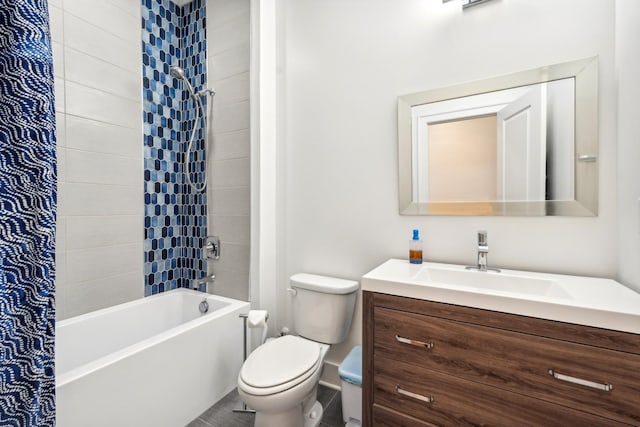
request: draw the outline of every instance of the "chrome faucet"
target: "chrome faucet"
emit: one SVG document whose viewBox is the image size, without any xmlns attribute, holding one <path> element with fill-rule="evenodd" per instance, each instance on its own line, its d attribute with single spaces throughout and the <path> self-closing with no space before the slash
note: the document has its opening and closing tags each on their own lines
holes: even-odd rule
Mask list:
<svg viewBox="0 0 640 427">
<path fill-rule="evenodd" d="M 209 284 L 215 282 L 215 275 L 211 273 L 211 275 L 203 277 L 199 279 L 194 279 L 192 282 L 192 288 L 197 291 L 200 291 L 200 286 L 203 285 L 205 287 L 202 301 L 199 304 L 199 309 L 200 313 L 204 314 L 209 311 L 209 303 L 207 299 L 208 290 Z"/>
<path fill-rule="evenodd" d="M 477 266 L 478 270 L 483 271 L 487 271 L 487 262 L 489 249 L 487 241 L 487 232 L 483 230 L 478 232 L 478 241 Z"/>
<path fill-rule="evenodd" d="M 464 268 L 471 270 L 477 270 L 483 272 L 489 271 L 500 272 L 499 269 L 492 268 L 488 268 L 488 257 L 489 249 L 487 241 L 487 231 L 482 230 L 477 233 L 478 240 L 477 247 L 477 266 L 468 266 Z"/>
<path fill-rule="evenodd" d="M 192 283 L 192 288 L 195 290 L 199 291 L 201 284 L 205 286 L 204 292 L 208 294 L 208 290 L 209 284 L 210 284 L 214 283 L 216 278 L 214 274 L 211 274 L 211 275 L 203 277 L 199 279 L 194 279 Z"/>
</svg>

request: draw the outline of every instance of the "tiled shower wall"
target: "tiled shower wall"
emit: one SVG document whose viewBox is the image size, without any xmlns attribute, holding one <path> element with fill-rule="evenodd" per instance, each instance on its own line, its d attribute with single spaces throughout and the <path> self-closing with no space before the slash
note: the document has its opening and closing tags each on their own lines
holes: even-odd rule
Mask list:
<svg viewBox="0 0 640 427">
<path fill-rule="evenodd" d="M 49 0 L 54 58 L 58 144 L 58 208 L 56 246 L 56 299 L 58 320 L 141 297 L 143 293 L 142 233 L 141 226 L 143 222 L 141 100 L 140 7 L 137 1 L 123 0 Z"/>
<path fill-rule="evenodd" d="M 178 287 L 190 287 L 194 279 L 203 277 L 206 273 L 206 264 L 202 252 L 206 236 L 206 192 L 198 192 L 186 183 L 186 172 L 190 173 L 191 181 L 199 187 L 204 183 L 206 162 L 204 146 L 204 132 L 202 120 L 196 133 L 187 166 L 185 159 L 192 131 L 198 117 L 196 104 L 190 95 L 184 82 L 171 75 L 170 66 L 182 67 L 196 92 L 206 88 L 206 37 L 205 0 L 195 0 L 181 8 L 168 0 L 142 0 L 143 109 L 145 221 L 144 225 L 145 295 L 149 295 Z M 206 97 L 201 97 L 204 104 L 206 112 Z"/>
<path fill-rule="evenodd" d="M 145 291 L 144 257 L 145 194 L 143 186 L 146 162 L 142 151 L 148 140 L 142 133 L 142 102 L 141 9 L 139 0 L 49 0 L 54 56 L 58 142 L 59 203 L 56 250 L 57 271 L 56 286 L 57 317 L 61 319 L 139 298 Z M 222 260 L 208 263 L 209 273 L 215 272 L 218 278 L 213 292 L 248 299 L 249 252 L 249 0 L 208 0 L 206 12 L 210 35 L 208 62 L 209 86 L 215 86 L 214 123 L 209 134 L 208 170 L 209 230 L 222 237 L 223 255 Z M 186 236 L 185 241 L 170 240 L 158 245 L 160 259 L 165 249 L 171 265 L 185 267 L 189 274 L 205 274 L 196 260 L 202 260 L 193 241 L 203 238 L 206 223 L 203 197 L 186 195 L 188 203 L 199 202 L 202 207 L 186 209 L 191 221 L 181 222 L 177 233 L 170 237 Z M 193 70 L 190 62 L 182 62 L 193 84 L 203 85 L 206 80 L 205 50 L 201 43 L 199 48 L 188 49 L 180 59 L 199 55 L 194 63 L 201 64 Z M 158 227 L 159 222 L 181 196 L 162 193 L 163 176 L 155 198 L 153 216 L 148 219 L 149 227 Z M 204 42 L 203 29 L 192 24 L 199 21 L 204 28 L 204 3 L 195 8 L 186 5 L 187 15 L 193 16 L 189 42 Z M 182 127 L 177 117 L 164 116 L 163 137 L 167 130 L 172 140 L 184 145 L 189 130 Z M 188 117 L 193 117 L 193 103 L 183 98 L 182 86 L 170 87 L 179 101 L 187 103 Z M 172 155 L 163 151 L 161 159 L 156 148 L 151 154 L 154 169 L 158 160 L 160 169 Z M 168 77 L 163 69 L 152 76 L 159 81 Z M 174 167 L 181 167 L 176 151 Z M 183 254 L 195 263 L 180 261 Z M 156 103 L 154 115 L 162 103 Z M 160 291 L 161 272 L 157 284 Z"/>
<path fill-rule="evenodd" d="M 190 287 L 194 279 L 206 276 L 206 262 L 203 249 L 206 243 L 207 229 L 207 197 L 206 190 L 198 191 L 186 184 L 183 199 L 183 231 L 185 238 L 185 243 L 183 251 L 183 280 L 190 282 L 183 284 Z M 182 29 L 182 47 L 183 59 L 181 63 L 196 92 L 203 90 L 207 88 L 206 0 L 194 0 L 182 7 L 183 16 Z M 206 177 L 205 122 L 200 121 L 200 125 L 197 129 L 188 161 L 189 166 L 184 176 L 188 173 L 192 183 L 199 188 L 209 179 Z M 187 91 L 183 89 L 183 109 L 185 116 L 182 122 L 182 137 L 184 149 L 182 156 L 187 155 L 192 129 L 198 117 L 196 104 L 188 96 Z M 203 95 L 200 99 L 202 103 L 201 114 L 206 116 L 209 97 Z"/>
<path fill-rule="evenodd" d="M 222 258 L 217 261 L 209 261 L 208 271 L 217 277 L 213 290 L 217 294 L 245 300 L 249 299 L 250 186 L 249 86 L 250 52 L 250 0 L 207 0 L 208 72 L 209 85 L 216 90 L 213 106 L 213 125 L 210 131 L 208 158 L 209 184 L 207 192 L 209 232 L 220 236 L 222 243 Z"/>
</svg>

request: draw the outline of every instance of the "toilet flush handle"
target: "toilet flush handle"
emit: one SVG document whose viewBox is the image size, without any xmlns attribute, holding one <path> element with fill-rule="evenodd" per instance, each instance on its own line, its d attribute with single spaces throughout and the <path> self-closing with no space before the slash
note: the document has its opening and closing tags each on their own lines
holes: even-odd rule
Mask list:
<svg viewBox="0 0 640 427">
<path fill-rule="evenodd" d="M 292 296 L 296 296 L 297 294 L 297 290 L 293 288 L 286 288 L 287 292 L 290 292 Z"/>
</svg>

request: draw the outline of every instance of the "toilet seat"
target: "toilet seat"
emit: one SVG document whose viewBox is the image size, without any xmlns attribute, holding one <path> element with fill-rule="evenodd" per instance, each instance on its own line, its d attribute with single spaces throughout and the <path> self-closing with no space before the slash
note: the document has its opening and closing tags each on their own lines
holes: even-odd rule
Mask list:
<svg viewBox="0 0 640 427">
<path fill-rule="evenodd" d="M 279 393 L 289 389 L 303 382 L 310 377 L 319 369 L 322 360 L 320 344 L 296 336 L 288 335 L 283 337 L 270 341 L 257 348 L 246 360 L 240 372 L 239 378 L 242 389 L 247 393 L 258 396 Z"/>
</svg>

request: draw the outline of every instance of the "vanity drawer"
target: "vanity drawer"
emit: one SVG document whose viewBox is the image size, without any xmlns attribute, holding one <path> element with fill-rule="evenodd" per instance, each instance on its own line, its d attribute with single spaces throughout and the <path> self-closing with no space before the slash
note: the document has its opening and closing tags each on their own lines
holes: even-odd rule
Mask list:
<svg viewBox="0 0 640 427">
<path fill-rule="evenodd" d="M 425 422 L 396 411 L 374 403 L 372 412 L 373 422 L 373 426 L 378 427 L 439 427 L 435 424 Z"/>
<path fill-rule="evenodd" d="M 379 425 L 402 426 L 402 419 L 408 421 L 415 417 L 427 425 L 432 424 L 439 426 L 478 426 L 483 425 L 512 427 L 513 426 L 525 427 L 610 426 L 621 426 L 625 424 L 502 389 L 470 381 L 395 360 L 376 357 L 375 368 L 376 374 L 374 382 L 374 415 L 388 422 Z M 395 409 L 392 411 L 375 410 L 376 406 Z M 399 412 L 398 416 L 392 415 Z M 405 425 L 417 425 L 412 423 Z"/>
<path fill-rule="evenodd" d="M 615 351 L 457 321 L 399 311 L 385 308 L 374 307 L 374 355 L 376 380 L 378 376 L 378 358 L 400 361 L 453 375 L 465 379 L 567 406 L 608 418 L 640 426 L 640 355 Z"/>
</svg>

